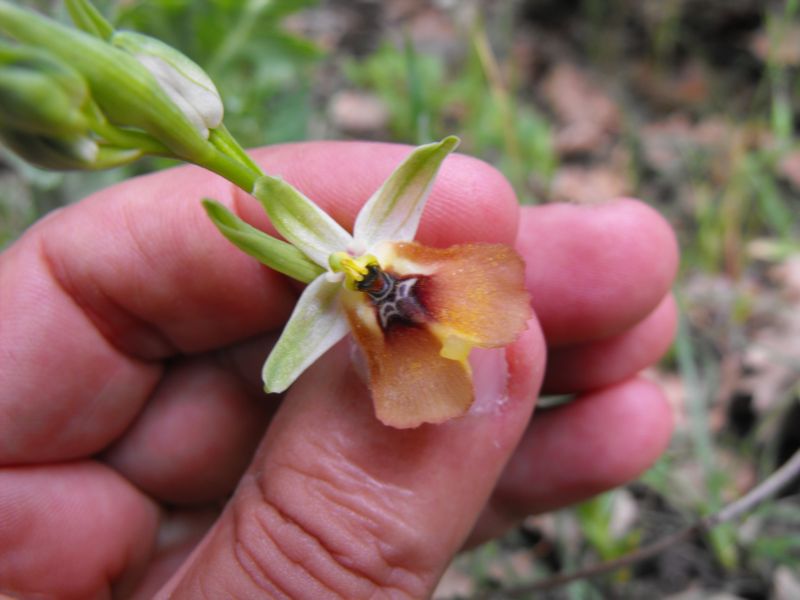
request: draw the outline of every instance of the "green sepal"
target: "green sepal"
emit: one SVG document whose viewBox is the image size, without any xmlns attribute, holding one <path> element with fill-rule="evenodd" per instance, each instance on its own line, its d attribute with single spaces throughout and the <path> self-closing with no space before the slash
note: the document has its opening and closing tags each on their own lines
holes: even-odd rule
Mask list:
<svg viewBox="0 0 800 600">
<path fill-rule="evenodd" d="M 93 36 L 103 40 L 109 41 L 114 33 L 114 28 L 88 0 L 66 0 L 65 4 L 73 22 L 79 29 Z"/>
<path fill-rule="evenodd" d="M 264 176 L 258 179 L 252 192 L 265 209 L 272 223 L 281 234 L 312 260 L 323 268 L 327 268 L 330 254 L 347 249 L 353 242 L 352 236 L 326 213 L 304 195 L 282 179 L 269 176 Z"/>
<path fill-rule="evenodd" d="M 440 142 L 417 147 L 395 170 L 384 183 L 365 204 L 359 213 L 354 226 L 354 238 L 367 249 L 384 240 L 399 241 L 410 241 L 414 239 L 430 189 L 443 161 L 458 145 L 460 140 L 455 136 L 448 136 Z"/>
<path fill-rule="evenodd" d="M 251 226 L 235 215 L 219 202 L 209 199 L 203 199 L 203 205 L 209 217 L 222 234 L 232 243 L 241 250 L 272 269 L 305 283 L 311 282 L 324 271 L 319 266 L 310 260 L 299 250 L 290 244 L 275 238 Z"/>
</svg>

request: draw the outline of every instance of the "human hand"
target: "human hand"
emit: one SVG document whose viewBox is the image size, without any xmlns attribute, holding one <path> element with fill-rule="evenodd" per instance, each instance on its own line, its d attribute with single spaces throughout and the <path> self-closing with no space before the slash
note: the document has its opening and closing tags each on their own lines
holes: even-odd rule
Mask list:
<svg viewBox="0 0 800 600">
<path fill-rule="evenodd" d="M 514 243 L 527 263 L 526 278 L 538 318 L 509 349 L 474 352 L 476 403 L 469 415 L 442 425 L 395 431 L 375 420 L 368 392 L 351 366 L 348 344 L 342 343 L 306 372 L 283 397 L 264 396 L 257 374 L 290 311 L 299 289 L 238 251 L 219 235 L 199 204 L 200 197 L 217 198 L 256 226 L 272 231 L 258 203 L 222 180 L 192 167 L 128 181 L 42 219 L 0 258 L 0 592 L 63 598 L 120 597 L 367 597 L 375 595 L 426 597 L 457 550 L 503 532 L 524 515 L 569 504 L 629 480 L 651 464 L 668 443 L 672 418 L 660 390 L 635 374 L 656 360 L 671 342 L 676 310 L 668 294 L 678 258 L 670 227 L 651 209 L 629 199 L 592 207 L 553 205 L 518 209 L 512 190 L 497 172 L 475 159 L 454 155 L 445 162 L 427 206 L 417 239 L 435 247 L 471 241 Z M 281 174 L 349 229 L 360 205 L 409 151 L 401 146 L 355 143 L 308 143 L 263 149 L 255 154 L 270 174 Z M 577 401 L 529 420 L 538 391 L 579 393 Z"/>
</svg>

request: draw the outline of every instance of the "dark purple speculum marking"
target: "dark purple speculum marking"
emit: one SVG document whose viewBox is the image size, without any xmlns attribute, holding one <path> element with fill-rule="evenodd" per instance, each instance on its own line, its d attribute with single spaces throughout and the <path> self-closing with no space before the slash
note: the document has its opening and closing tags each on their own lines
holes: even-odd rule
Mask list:
<svg viewBox="0 0 800 600">
<path fill-rule="evenodd" d="M 416 294 L 416 287 L 422 276 L 404 278 L 395 276 L 381 269 L 375 265 L 369 265 L 367 274 L 364 279 L 356 284 L 356 288 L 369 296 L 377 312 L 381 328 L 386 331 L 392 324 L 403 324 L 408 325 L 421 323 L 425 321 L 426 313 Z"/>
</svg>

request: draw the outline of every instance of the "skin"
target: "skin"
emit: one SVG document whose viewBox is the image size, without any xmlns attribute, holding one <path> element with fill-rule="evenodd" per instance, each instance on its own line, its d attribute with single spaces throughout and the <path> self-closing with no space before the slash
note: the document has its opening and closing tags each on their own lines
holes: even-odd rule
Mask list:
<svg viewBox="0 0 800 600">
<path fill-rule="evenodd" d="M 526 281 L 537 317 L 510 348 L 473 353 L 477 403 L 467 416 L 441 425 L 401 431 L 386 428 L 374 419 L 367 390 L 354 370 L 346 341 L 325 355 L 282 396 L 263 396 L 258 378 L 262 362 L 291 311 L 299 286 L 257 264 L 223 239 L 201 211 L 200 197 L 216 197 L 254 225 L 271 230 L 257 202 L 217 177 L 195 168 L 184 168 L 125 182 L 44 218 L 0 256 L 0 557 L 0 592 L 58 598 L 241 597 L 426 597 L 457 550 L 500 534 L 525 515 L 564 506 L 630 480 L 647 468 L 667 446 L 673 424 L 663 392 L 636 373 L 659 358 L 671 341 L 676 311 L 669 292 L 678 259 L 672 230 L 657 213 L 633 199 L 593 206 L 549 205 L 520 209 L 506 180 L 489 165 L 461 155 L 447 159 L 427 207 L 417 240 L 437 247 L 472 241 L 514 243 L 526 262 Z M 407 153 L 407 147 L 381 144 L 321 142 L 266 148 L 254 154 L 270 173 L 282 175 L 349 229 L 360 206 Z M 540 391 L 579 394 L 572 404 L 531 417 L 537 395 Z"/>
</svg>

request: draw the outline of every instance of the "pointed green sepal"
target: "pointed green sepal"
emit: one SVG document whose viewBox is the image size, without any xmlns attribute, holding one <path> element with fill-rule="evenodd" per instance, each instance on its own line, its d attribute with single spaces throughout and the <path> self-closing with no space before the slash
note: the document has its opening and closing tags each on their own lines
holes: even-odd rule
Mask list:
<svg viewBox="0 0 800 600">
<path fill-rule="evenodd" d="M 455 136 L 450 136 L 437 143 L 420 146 L 411 153 L 367 202 L 359 213 L 354 228 L 355 241 L 368 250 L 376 243 L 387 240 L 396 241 L 410 241 L 414 239 L 430 189 L 443 161 L 459 144 L 459 139 Z"/>
<path fill-rule="evenodd" d="M 235 215 L 220 203 L 209 199 L 203 199 L 203 205 L 209 217 L 222 234 L 231 242 L 241 250 L 253 257 L 266 266 L 300 281 L 307 283 L 319 276 L 324 270 L 308 259 L 305 255 L 292 245 L 277 239 L 251 226 Z"/>
<path fill-rule="evenodd" d="M 270 354 L 264 366 L 262 375 L 266 392 L 276 393 L 284 391 L 313 363 L 346 335 L 350 329 L 339 298 L 341 284 L 328 282 L 325 277 L 318 277 L 302 293 L 289 320 L 284 329 L 280 338 Z"/>
<path fill-rule="evenodd" d="M 109 41 L 114 32 L 114 28 L 88 0 L 66 0 L 66 7 L 74 24 L 83 31 L 100 39 Z"/>
<path fill-rule="evenodd" d="M 282 179 L 263 175 L 256 183 L 253 194 L 262 204 L 276 229 L 287 239 L 321 267 L 327 268 L 330 254 L 344 250 L 354 242 L 352 236 L 326 213 L 304 195 Z"/>
</svg>

